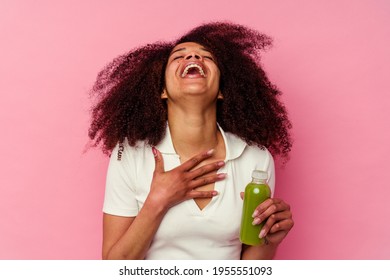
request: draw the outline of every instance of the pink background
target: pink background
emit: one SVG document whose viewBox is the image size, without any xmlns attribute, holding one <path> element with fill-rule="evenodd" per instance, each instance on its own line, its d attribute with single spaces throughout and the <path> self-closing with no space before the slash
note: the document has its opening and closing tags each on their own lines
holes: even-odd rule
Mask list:
<svg viewBox="0 0 390 280">
<path fill-rule="evenodd" d="M 390 69 L 390 4 L 387 0 L 255 1 L 248 0 L 228 1 L 99 1 L 4 1 L 0 2 L 0 127 L 1 135 L 0 156 L 1 160 L 0 187 L 0 259 L 99 259 L 101 244 L 101 214 L 107 159 L 97 149 L 83 153 L 88 140 L 87 135 L 90 102 L 88 92 L 99 70 L 114 57 L 132 48 L 145 43 L 174 38 L 198 24 L 212 20 L 231 20 L 265 32 L 274 38 L 274 48 L 264 54 L 263 64 L 271 79 L 284 93 L 283 98 L 293 122 L 294 145 L 290 160 L 284 168 L 279 168 L 277 178 L 277 195 L 290 203 L 294 214 L 295 226 L 278 251 L 277 259 L 390 259 L 389 157 L 390 153 L 390 88 L 388 80 Z"/>
</svg>

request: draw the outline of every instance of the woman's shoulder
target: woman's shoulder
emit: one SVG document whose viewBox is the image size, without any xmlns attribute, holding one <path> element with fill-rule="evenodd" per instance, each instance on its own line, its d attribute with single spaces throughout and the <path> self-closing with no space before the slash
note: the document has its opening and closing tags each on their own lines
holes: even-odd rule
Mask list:
<svg viewBox="0 0 390 280">
<path fill-rule="evenodd" d="M 248 153 L 256 156 L 268 157 L 272 157 L 272 156 L 268 149 L 264 146 L 260 146 L 255 144 L 250 144 L 252 145 L 247 145 L 246 150 Z"/>
<path fill-rule="evenodd" d="M 249 144 L 238 136 L 234 134 L 229 132 L 225 132 L 226 139 L 228 142 L 228 147 L 231 151 L 230 150 L 231 154 L 235 154 L 236 157 L 244 158 L 247 159 L 252 158 L 257 160 L 261 159 L 265 159 L 272 158 L 272 156 L 268 149 L 264 146 L 255 144 L 256 143 L 250 144 Z"/>
<path fill-rule="evenodd" d="M 247 163 L 251 163 L 262 170 L 266 170 L 269 166 L 273 165 L 274 160 L 272 155 L 266 147 L 259 146 L 255 145 L 248 145 L 244 151 L 242 157 L 242 161 Z"/>
</svg>

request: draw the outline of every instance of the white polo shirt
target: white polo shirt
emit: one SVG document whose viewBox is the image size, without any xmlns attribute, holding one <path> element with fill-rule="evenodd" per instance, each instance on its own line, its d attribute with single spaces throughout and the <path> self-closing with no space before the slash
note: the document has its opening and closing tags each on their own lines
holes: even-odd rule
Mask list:
<svg viewBox="0 0 390 280">
<path fill-rule="evenodd" d="M 238 137 L 230 133 L 226 133 L 219 127 L 225 143 L 226 151 L 225 166 L 219 169 L 217 173 L 227 173 L 227 178 L 215 183 L 215 189 L 219 193 L 201 211 L 193 199 L 185 201 L 169 209 L 162 221 L 154 238 L 145 259 L 240 259 L 242 245 L 239 240 L 239 231 L 243 204 L 240 194 L 251 180 L 251 174 L 254 169 L 268 171 L 268 183 L 273 195 L 275 184 L 274 161 L 268 150 L 248 145 Z M 118 146 L 113 150 L 108 169 L 103 212 L 108 214 L 129 217 L 137 216 L 147 197 L 150 189 L 155 163 L 151 147 L 142 142 L 138 143 L 136 147 L 130 147 L 126 141 L 121 156 L 121 160 L 118 160 Z M 168 171 L 180 165 L 180 159 L 174 149 L 168 126 L 165 137 L 156 147 L 163 155 L 165 171 Z"/>
</svg>

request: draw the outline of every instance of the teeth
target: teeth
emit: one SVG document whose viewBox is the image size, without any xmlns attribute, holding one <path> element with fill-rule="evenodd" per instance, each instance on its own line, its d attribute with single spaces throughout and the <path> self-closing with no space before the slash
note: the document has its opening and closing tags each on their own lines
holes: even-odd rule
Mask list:
<svg viewBox="0 0 390 280">
<path fill-rule="evenodd" d="M 197 64 L 189 64 L 184 70 L 181 76 L 184 77 L 186 76 L 189 70 L 189 69 L 193 68 L 197 68 L 202 76 L 205 77 L 205 74 L 202 68 L 202 67 Z"/>
</svg>

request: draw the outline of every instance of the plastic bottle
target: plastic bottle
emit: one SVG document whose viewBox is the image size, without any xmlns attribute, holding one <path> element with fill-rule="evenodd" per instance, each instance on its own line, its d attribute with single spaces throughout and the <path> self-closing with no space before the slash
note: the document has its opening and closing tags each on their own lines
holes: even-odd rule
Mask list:
<svg viewBox="0 0 390 280">
<path fill-rule="evenodd" d="M 268 173 L 263 171 L 257 170 L 252 171 L 252 181 L 246 186 L 243 204 L 243 208 L 241 224 L 240 235 L 240 240 L 243 244 L 252 245 L 259 245 L 264 243 L 264 239 L 259 237 L 260 232 L 265 222 L 264 221 L 259 225 L 251 225 L 254 219 L 252 216 L 257 206 L 270 197 L 271 193 L 270 189 L 266 182 L 268 178 Z"/>
</svg>

